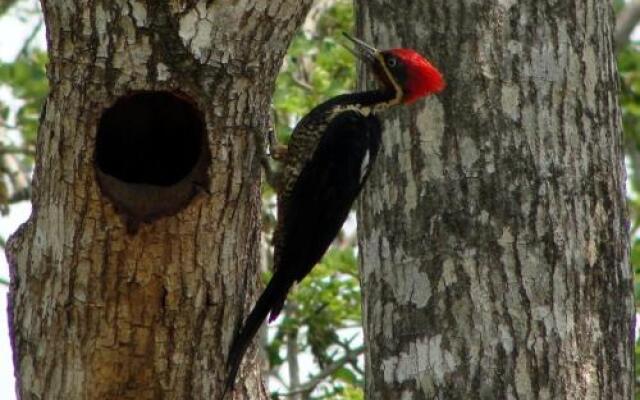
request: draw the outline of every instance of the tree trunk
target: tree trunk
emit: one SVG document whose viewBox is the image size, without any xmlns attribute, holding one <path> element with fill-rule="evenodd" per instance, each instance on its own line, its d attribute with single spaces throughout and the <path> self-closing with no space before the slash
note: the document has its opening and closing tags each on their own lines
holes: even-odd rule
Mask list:
<svg viewBox="0 0 640 400">
<path fill-rule="evenodd" d="M 11 268 L 10 317 L 19 397 L 25 399 L 215 399 L 220 397 L 227 347 L 257 291 L 260 209 L 259 167 L 254 137 L 267 131 L 270 101 L 275 78 L 289 42 L 311 1 L 253 0 L 234 2 L 182 0 L 147 2 L 139 0 L 42 1 L 47 28 L 50 62 L 48 70 L 51 90 L 41 117 L 34 187 L 33 214 L 11 239 L 7 249 Z M 254 352 L 250 353 L 238 380 L 234 399 L 266 398 Z"/>
<path fill-rule="evenodd" d="M 468 0 L 435 0 L 427 2 L 405 2 L 390 8 L 387 0 L 356 1 L 359 35 L 381 47 L 413 47 L 429 56 L 444 73 L 449 85 L 443 94 L 386 115 L 383 149 L 358 208 L 367 368 L 367 399 L 632 399 L 633 390 L 633 297 L 625 204 L 625 178 L 613 37 L 613 17 L 610 2 L 594 0 L 557 2 L 550 0 L 480 2 Z"/>
</svg>

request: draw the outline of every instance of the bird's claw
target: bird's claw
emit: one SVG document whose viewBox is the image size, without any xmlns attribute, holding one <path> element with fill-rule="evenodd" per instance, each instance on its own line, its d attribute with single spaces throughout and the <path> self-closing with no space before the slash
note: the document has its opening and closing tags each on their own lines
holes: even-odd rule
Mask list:
<svg viewBox="0 0 640 400">
<path fill-rule="evenodd" d="M 268 134 L 270 157 L 277 161 L 282 161 L 286 158 L 287 152 L 287 146 L 279 143 L 276 136 L 275 131 L 272 126 L 269 130 Z"/>
<path fill-rule="evenodd" d="M 264 172 L 267 183 L 277 191 L 275 192 L 279 192 L 280 174 L 279 172 L 274 170 L 271 165 L 270 160 L 271 159 L 278 161 L 283 160 L 286 155 L 286 146 L 280 145 L 276 141 L 274 128 L 270 128 L 268 134 L 269 148 L 269 152 L 265 151 L 264 135 L 260 134 L 257 135 L 258 156 L 259 156 L 261 165 Z"/>
</svg>

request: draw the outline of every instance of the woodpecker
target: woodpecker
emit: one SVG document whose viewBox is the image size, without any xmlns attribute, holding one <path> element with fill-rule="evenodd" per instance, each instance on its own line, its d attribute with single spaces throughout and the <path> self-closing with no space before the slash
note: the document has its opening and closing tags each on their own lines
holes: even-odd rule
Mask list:
<svg viewBox="0 0 640 400">
<path fill-rule="evenodd" d="M 339 232 L 356 198 L 368 177 L 380 146 L 382 129 L 377 114 L 393 106 L 412 103 L 420 98 L 443 91 L 445 84 L 441 74 L 428 60 L 412 49 L 400 48 L 381 51 L 356 38 L 344 33 L 355 47 L 347 49 L 370 67 L 381 87 L 376 90 L 340 95 L 317 106 L 300 121 L 294 129 L 286 152 L 279 151 L 282 164 L 282 175 L 278 191 L 278 221 L 274 233 L 274 274 L 234 340 L 227 359 L 227 378 L 225 392 L 233 386 L 242 359 L 251 341 L 267 316 L 270 323 L 277 317 L 293 284 L 303 279 L 321 258 Z"/>
</svg>

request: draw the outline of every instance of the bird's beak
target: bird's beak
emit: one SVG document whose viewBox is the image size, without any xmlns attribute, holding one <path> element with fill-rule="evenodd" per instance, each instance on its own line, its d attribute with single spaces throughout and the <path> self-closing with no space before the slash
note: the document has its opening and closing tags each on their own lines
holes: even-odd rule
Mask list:
<svg viewBox="0 0 640 400">
<path fill-rule="evenodd" d="M 376 57 L 379 52 L 375 47 L 371 46 L 363 41 L 359 39 L 353 37 L 345 32 L 342 34 L 356 46 L 353 49 L 346 46 L 344 47 L 357 57 L 367 62 L 372 63 L 376 60 Z"/>
</svg>

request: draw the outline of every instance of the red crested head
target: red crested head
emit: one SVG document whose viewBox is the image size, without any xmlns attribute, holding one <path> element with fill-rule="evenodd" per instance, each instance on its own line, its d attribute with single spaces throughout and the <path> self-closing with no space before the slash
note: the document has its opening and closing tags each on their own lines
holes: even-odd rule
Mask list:
<svg viewBox="0 0 640 400">
<path fill-rule="evenodd" d="M 403 93 L 402 102 L 407 104 L 415 101 L 422 97 L 441 92 L 445 87 L 445 83 L 440 71 L 436 68 L 424 57 L 412 49 L 398 48 L 381 52 L 394 56 L 397 60 L 397 66 L 390 65 L 389 56 L 385 56 L 387 66 L 398 82 L 401 86 Z"/>
<path fill-rule="evenodd" d="M 402 103 L 406 104 L 411 103 L 423 97 L 441 92 L 446 86 L 441 73 L 424 57 L 412 49 L 399 48 L 381 51 L 361 40 L 344 33 L 347 38 L 355 44 L 355 49 L 346 48 L 367 63 L 372 69 L 376 77 L 393 96 L 391 100 L 381 103 L 388 107 Z"/>
</svg>

